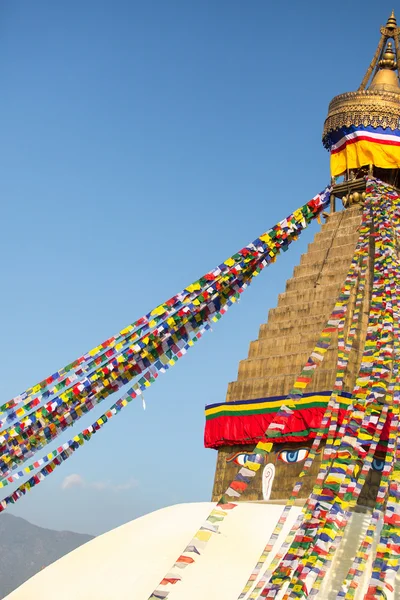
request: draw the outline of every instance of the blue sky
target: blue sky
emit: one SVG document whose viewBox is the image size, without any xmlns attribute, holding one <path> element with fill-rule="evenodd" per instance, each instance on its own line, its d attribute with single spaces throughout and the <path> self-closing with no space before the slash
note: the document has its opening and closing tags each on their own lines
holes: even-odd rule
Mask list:
<svg viewBox="0 0 400 600">
<path fill-rule="evenodd" d="M 57 2 L 50 0 L 3 0 L 0 4 L 1 166 L 0 190 L 2 201 L 0 259 L 3 292 L 0 297 L 0 388 L 2 403 L 102 341 L 212 268 L 324 188 L 329 181 L 329 157 L 319 141 L 330 98 L 358 87 L 379 40 L 379 27 L 389 16 L 393 4 L 360 0 L 345 3 L 297 2 L 274 3 L 263 0 L 148 1 L 100 0 Z M 43 526 L 97 534 L 164 505 L 210 498 L 217 453 L 203 448 L 204 404 L 224 400 L 228 382 L 236 379 L 238 362 L 247 356 L 249 342 L 257 337 L 258 330 L 319 226 L 315 223 L 289 251 L 259 277 L 237 306 L 184 359 L 146 394 L 147 411 L 138 403 L 129 407 L 52 475 L 13 508 L 12 512 Z M 79 426 L 93 422 L 94 414 Z"/>
</svg>

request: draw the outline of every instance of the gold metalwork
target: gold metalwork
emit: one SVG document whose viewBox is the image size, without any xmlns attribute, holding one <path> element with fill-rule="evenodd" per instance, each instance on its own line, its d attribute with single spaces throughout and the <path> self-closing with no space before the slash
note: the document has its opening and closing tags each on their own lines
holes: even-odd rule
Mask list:
<svg viewBox="0 0 400 600">
<path fill-rule="evenodd" d="M 390 91 L 395 93 L 399 93 L 400 91 L 398 78 L 394 69 L 390 68 L 382 68 L 375 74 L 370 86 L 368 89 L 376 91 Z M 390 61 L 393 59 L 383 59 Z"/>
<path fill-rule="evenodd" d="M 345 93 L 335 97 L 331 102 L 329 106 L 328 116 L 324 124 L 323 139 L 329 132 L 344 126 L 359 125 L 396 129 L 399 127 L 400 113 L 400 88 L 397 92 L 372 89 Z"/>
<path fill-rule="evenodd" d="M 393 35 L 398 28 L 397 27 L 397 23 L 395 15 L 394 10 L 393 10 L 387 22 L 385 27 L 381 27 L 380 31 L 382 35 L 384 35 L 389 38 L 389 37 L 393 37 Z"/>
<path fill-rule="evenodd" d="M 356 204 L 364 202 L 366 195 L 366 180 L 365 176 L 360 178 L 356 178 L 339 183 L 334 184 L 332 188 L 331 199 L 333 197 L 341 199 L 344 207 L 346 208 Z"/>
<path fill-rule="evenodd" d="M 397 26 L 396 18 L 395 15 L 394 10 L 393 10 L 387 22 L 386 27 L 389 28 L 396 28 Z"/>
<path fill-rule="evenodd" d="M 366 87 L 369 81 L 375 67 L 377 63 L 382 52 L 383 47 L 385 42 L 385 37 L 386 36 L 382 35 L 376 51 L 369 67 L 365 75 L 359 88 L 359 90 L 364 90 Z"/>
<path fill-rule="evenodd" d="M 324 124 L 323 139 L 325 145 L 330 146 L 327 137 L 330 132 L 345 126 L 367 126 L 399 129 L 400 119 L 400 89 L 396 70 L 399 70 L 400 62 L 399 42 L 400 34 L 400 29 L 397 24 L 394 12 L 392 12 L 385 27 L 381 27 L 381 38 L 376 53 L 358 90 L 354 92 L 350 92 L 336 96 L 329 105 L 328 116 Z M 374 73 L 370 86 L 366 89 L 373 73 Z M 395 49 L 390 41 L 390 39 L 394 39 Z"/>
<path fill-rule="evenodd" d="M 397 35 L 394 36 L 395 47 L 397 59 L 397 69 L 399 77 L 400 79 L 400 51 L 399 36 Z"/>
<path fill-rule="evenodd" d="M 400 29 L 397 25 L 396 18 L 393 10 L 389 18 L 386 25 L 380 28 L 381 37 L 377 49 L 369 67 L 365 75 L 359 88 L 359 90 L 364 90 L 366 87 L 375 68 L 375 75 L 379 67 L 379 61 L 382 57 L 383 50 L 388 40 L 393 39 L 395 43 L 397 58 L 397 68 L 400 74 L 400 62 L 399 43 Z"/>
<path fill-rule="evenodd" d="M 379 67 L 382 69 L 394 69 L 397 67 L 397 63 L 395 54 L 393 50 L 392 43 L 389 41 L 387 44 L 385 51 L 380 61 L 379 62 Z"/>
</svg>

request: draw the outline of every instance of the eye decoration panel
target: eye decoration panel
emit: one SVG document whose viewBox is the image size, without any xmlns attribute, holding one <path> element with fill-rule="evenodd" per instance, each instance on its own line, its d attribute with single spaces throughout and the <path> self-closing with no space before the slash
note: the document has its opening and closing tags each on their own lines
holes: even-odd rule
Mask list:
<svg viewBox="0 0 400 600">
<path fill-rule="evenodd" d="M 277 444 L 267 457 L 254 452 L 254 446 L 243 446 L 227 447 L 220 451 L 219 464 L 219 472 L 224 475 L 220 482 L 216 481 L 216 489 L 220 489 L 222 494 L 225 488 L 230 482 L 239 468 L 243 466 L 248 462 L 254 462 L 261 465 L 260 474 L 242 497 L 243 500 L 269 501 L 273 500 L 285 502 L 291 495 L 293 487 L 297 481 L 300 474 L 304 467 L 304 463 L 309 455 L 311 447 L 311 441 L 295 444 Z M 373 460 L 369 474 L 357 503 L 364 506 L 373 506 L 376 496 L 385 462 L 384 454 L 378 452 Z M 305 498 L 310 494 L 320 468 L 323 451 L 323 446 L 321 446 L 310 469 L 302 480 L 302 487 L 298 497 Z"/>
</svg>

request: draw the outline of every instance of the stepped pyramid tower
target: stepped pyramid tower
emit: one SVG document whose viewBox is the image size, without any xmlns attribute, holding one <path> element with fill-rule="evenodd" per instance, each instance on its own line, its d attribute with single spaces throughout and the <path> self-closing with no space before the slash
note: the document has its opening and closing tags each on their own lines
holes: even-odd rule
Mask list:
<svg viewBox="0 0 400 600">
<path fill-rule="evenodd" d="M 237 380 L 229 384 L 225 403 L 209 406 L 206 410 L 205 444 L 218 450 L 218 454 L 212 499 L 217 501 L 235 475 L 238 465 L 248 459 L 267 427 L 265 420 L 267 413 L 276 413 L 307 360 L 328 320 L 347 274 L 358 238 L 367 176 L 373 176 L 395 187 L 400 186 L 400 137 L 393 141 L 395 130 L 399 128 L 400 106 L 399 68 L 400 63 L 399 30 L 393 12 L 381 29 L 381 37 L 375 55 L 357 91 L 339 95 L 331 101 L 323 132 L 323 145 L 331 151 L 332 188 L 330 213 L 325 215 L 325 221 L 287 283 L 285 292 L 280 294 L 277 307 L 270 310 L 267 322 L 261 325 L 257 340 L 251 342 L 247 358 L 240 362 Z M 324 361 L 313 377 L 298 413 L 293 418 L 293 435 L 280 443 L 276 443 L 263 472 L 242 496 L 243 500 L 285 501 L 290 494 L 319 425 L 336 377 L 337 345 L 334 338 Z M 358 324 L 349 365 L 345 376 L 343 398 L 351 395 L 360 365 L 368 319 L 372 263 L 369 259 L 361 317 Z M 358 501 L 362 506 L 374 506 L 383 466 L 382 455 L 378 453 Z M 315 460 L 300 493 L 300 498 L 308 497 L 320 466 L 320 461 Z M 393 144 L 391 157 L 386 151 L 388 141 Z"/>
</svg>

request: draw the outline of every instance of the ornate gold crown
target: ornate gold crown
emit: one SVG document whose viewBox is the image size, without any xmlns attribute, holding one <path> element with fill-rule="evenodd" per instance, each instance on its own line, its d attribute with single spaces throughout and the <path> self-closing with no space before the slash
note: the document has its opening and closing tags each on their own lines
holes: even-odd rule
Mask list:
<svg viewBox="0 0 400 600">
<path fill-rule="evenodd" d="M 389 128 L 393 130 L 399 128 L 400 114 L 400 88 L 399 84 L 400 60 L 399 40 L 400 29 L 397 25 L 395 16 L 393 11 L 385 26 L 380 28 L 381 38 L 373 59 L 358 90 L 353 92 L 344 93 L 333 98 L 329 106 L 328 115 L 324 123 L 323 140 L 325 147 L 329 148 L 331 144 L 330 133 L 342 127 L 359 126 L 367 126 Z M 395 50 L 392 45 L 390 38 L 394 40 Z M 372 82 L 368 85 L 372 75 Z"/>
</svg>

